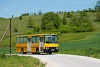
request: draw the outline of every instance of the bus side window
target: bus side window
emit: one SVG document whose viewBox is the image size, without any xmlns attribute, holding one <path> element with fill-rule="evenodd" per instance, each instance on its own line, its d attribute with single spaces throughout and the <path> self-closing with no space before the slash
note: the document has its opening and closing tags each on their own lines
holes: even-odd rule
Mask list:
<svg viewBox="0 0 100 67">
<path fill-rule="evenodd" d="M 20 38 L 20 43 L 23 43 L 23 37 Z"/>
<path fill-rule="evenodd" d="M 34 44 L 35 40 L 35 36 L 32 37 L 32 41 Z"/>
<path fill-rule="evenodd" d="M 15 42 L 19 43 L 19 39 L 21 38 L 17 37 L 17 41 Z"/>
<path fill-rule="evenodd" d="M 39 37 L 37 35 L 35 38 L 35 42 L 39 42 Z"/>
<path fill-rule="evenodd" d="M 27 37 L 22 38 L 25 40 L 22 42 L 26 43 L 27 41 Z"/>
</svg>

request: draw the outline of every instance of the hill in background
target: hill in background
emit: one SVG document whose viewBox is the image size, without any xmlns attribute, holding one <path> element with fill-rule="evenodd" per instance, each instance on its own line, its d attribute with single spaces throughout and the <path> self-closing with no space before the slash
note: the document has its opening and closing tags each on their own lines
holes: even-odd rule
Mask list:
<svg viewBox="0 0 100 67">
<path fill-rule="evenodd" d="M 12 45 L 15 46 L 16 40 L 16 36 L 21 35 L 29 34 L 44 33 L 55 33 L 59 34 L 60 39 L 58 40 L 61 42 L 70 41 L 82 39 L 89 35 L 91 34 L 89 33 L 93 33 L 91 32 L 84 32 L 80 33 L 82 32 L 78 33 L 65 33 L 55 32 L 41 31 L 41 30 L 38 32 L 34 31 L 34 28 L 28 28 L 27 25 L 29 20 L 29 16 L 22 16 L 22 18 L 20 21 L 20 17 L 16 17 L 12 18 Z M 100 31 L 100 23 L 94 20 L 96 20 L 96 13 L 94 12 L 87 12 L 87 14 L 89 17 L 89 21 L 92 22 L 92 23 L 94 27 L 94 31 L 93 32 L 95 32 Z M 10 21 L 7 17 L 7 19 L 5 18 L 0 18 L 0 38 L 1 38 L 8 25 Z M 41 24 L 43 15 L 34 15 L 36 16 L 33 15 L 31 16 L 33 20 L 33 26 L 38 27 L 42 28 L 41 27 Z M 0 42 L 0 46 L 8 46 L 9 44 L 9 29 L 8 31 L 2 42 L 1 44 Z M 62 19 L 63 19 L 64 13 L 58 13 L 59 17 Z M 77 15 L 76 16 L 80 14 L 78 13 L 73 13 L 73 15 Z M 66 18 L 67 20 L 68 23 L 70 20 L 70 18 Z M 14 31 L 17 29 L 17 32 Z"/>
</svg>

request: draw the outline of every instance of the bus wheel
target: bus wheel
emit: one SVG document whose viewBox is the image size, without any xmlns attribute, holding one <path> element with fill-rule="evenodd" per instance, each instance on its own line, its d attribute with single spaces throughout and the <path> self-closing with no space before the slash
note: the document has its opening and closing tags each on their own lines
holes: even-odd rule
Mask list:
<svg viewBox="0 0 100 67">
<path fill-rule="evenodd" d="M 52 54 L 52 52 L 49 52 L 49 54 Z"/>
<path fill-rule="evenodd" d="M 40 54 L 38 49 L 36 49 L 36 54 Z"/>
<path fill-rule="evenodd" d="M 21 51 L 22 54 L 26 54 L 26 51 L 25 53 L 23 48 Z"/>
</svg>

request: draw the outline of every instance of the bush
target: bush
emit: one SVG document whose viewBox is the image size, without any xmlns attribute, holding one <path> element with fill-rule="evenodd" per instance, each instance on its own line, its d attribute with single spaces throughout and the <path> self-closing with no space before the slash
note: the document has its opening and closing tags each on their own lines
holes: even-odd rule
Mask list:
<svg viewBox="0 0 100 67">
<path fill-rule="evenodd" d="M 33 28 L 33 19 L 30 15 L 28 20 L 27 27 L 29 28 Z"/>
<path fill-rule="evenodd" d="M 39 32 L 40 31 L 40 27 L 38 26 L 34 26 L 34 30 L 35 32 Z"/>
<path fill-rule="evenodd" d="M 22 20 L 22 16 L 19 16 L 19 19 Z"/>
<path fill-rule="evenodd" d="M 1 53 L 1 58 L 4 59 L 6 58 L 5 51 L 2 55 Z"/>
<path fill-rule="evenodd" d="M 99 20 L 100 22 L 100 12 L 97 12 L 96 17 L 98 22 Z"/>
<path fill-rule="evenodd" d="M 15 26 L 14 28 L 14 32 L 18 32 L 18 30 Z"/>
</svg>

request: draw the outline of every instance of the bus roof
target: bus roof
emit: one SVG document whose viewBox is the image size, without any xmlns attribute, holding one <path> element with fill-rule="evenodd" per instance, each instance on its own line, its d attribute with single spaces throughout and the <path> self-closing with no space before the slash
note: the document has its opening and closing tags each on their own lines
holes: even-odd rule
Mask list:
<svg viewBox="0 0 100 67">
<path fill-rule="evenodd" d="M 15 36 L 18 37 L 25 37 L 26 36 L 27 37 L 38 36 L 50 35 L 58 35 L 56 34 L 33 34 L 31 35 L 27 35 Z"/>
</svg>

